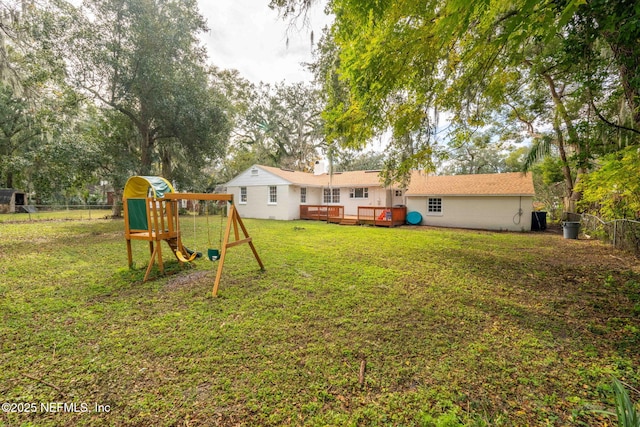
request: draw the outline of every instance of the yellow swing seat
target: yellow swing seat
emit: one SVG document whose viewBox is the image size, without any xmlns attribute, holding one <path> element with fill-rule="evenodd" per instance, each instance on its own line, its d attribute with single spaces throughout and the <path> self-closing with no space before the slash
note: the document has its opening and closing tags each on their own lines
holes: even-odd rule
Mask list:
<svg viewBox="0 0 640 427">
<path fill-rule="evenodd" d="M 183 246 L 184 251 L 185 251 L 188 256 L 187 258 L 180 250 L 176 251 L 176 257 L 182 262 L 191 262 L 195 260 L 197 258 L 199 258 L 203 255 L 199 252 L 190 250 L 190 249 L 185 246 Z"/>
<path fill-rule="evenodd" d="M 197 253 L 193 252 L 189 258 L 187 258 L 183 255 L 181 251 L 176 251 L 176 257 L 182 262 L 192 262 L 197 257 Z"/>
</svg>

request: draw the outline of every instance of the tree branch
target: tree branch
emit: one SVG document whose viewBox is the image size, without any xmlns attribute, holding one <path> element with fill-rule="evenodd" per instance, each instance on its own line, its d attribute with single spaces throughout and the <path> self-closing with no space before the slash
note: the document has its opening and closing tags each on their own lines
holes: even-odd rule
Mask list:
<svg viewBox="0 0 640 427">
<path fill-rule="evenodd" d="M 530 135 L 534 137 L 538 137 L 540 135 L 535 133 L 535 130 L 533 124 L 522 116 L 515 106 L 514 107 L 511 103 L 507 102 L 506 105 L 512 109 L 515 114 L 517 119 L 526 125 L 527 130 Z"/>
<path fill-rule="evenodd" d="M 592 98 L 591 97 L 590 102 L 590 103 L 596 114 L 604 123 L 615 128 L 629 131 L 633 132 L 640 135 L 640 131 L 637 130 L 626 126 L 616 124 L 606 119 L 597 108 Z"/>
</svg>

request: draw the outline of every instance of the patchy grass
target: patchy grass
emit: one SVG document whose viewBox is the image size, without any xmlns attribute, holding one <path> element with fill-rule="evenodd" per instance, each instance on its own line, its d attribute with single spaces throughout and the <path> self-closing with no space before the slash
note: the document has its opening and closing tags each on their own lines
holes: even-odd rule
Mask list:
<svg viewBox="0 0 640 427">
<path fill-rule="evenodd" d="M 86 206 L 74 207 L 73 209 L 51 210 L 45 210 L 39 207 L 36 212 L 32 213 L 21 212 L 9 214 L 0 214 L 0 224 L 5 223 L 17 223 L 33 221 L 41 221 L 80 220 L 106 219 L 110 218 L 112 214 L 111 208 L 101 208 L 88 205 Z"/>
<path fill-rule="evenodd" d="M 637 260 L 594 241 L 568 240 L 550 233 L 518 234 L 403 227 L 395 229 L 339 226 L 315 222 L 245 221 L 267 269 L 261 273 L 246 244 L 229 250 L 218 298 L 210 297 L 216 265 L 202 259 L 195 268 L 181 268 L 165 256 L 172 274 L 141 284 L 149 254 L 145 242 L 133 242 L 137 268 L 128 270 L 122 220 L 2 224 L 0 228 L 0 402 L 37 404 L 35 413 L 0 412 L 0 424 L 50 426 L 101 425 L 323 425 L 486 426 L 611 425 L 611 420 L 595 410 L 613 408 L 612 374 L 637 388 L 640 383 L 640 272 Z M 183 224 L 185 244 L 202 251 L 209 246 L 205 220 L 198 217 L 195 237 L 190 224 Z M 217 243 L 219 222 L 213 219 L 210 240 Z"/>
</svg>

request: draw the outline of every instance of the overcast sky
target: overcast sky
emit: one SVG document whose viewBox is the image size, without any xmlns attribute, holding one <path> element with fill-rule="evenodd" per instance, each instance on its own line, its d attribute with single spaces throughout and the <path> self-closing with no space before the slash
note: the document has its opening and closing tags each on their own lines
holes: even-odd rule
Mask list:
<svg viewBox="0 0 640 427">
<path fill-rule="evenodd" d="M 202 37 L 207 48 L 210 63 L 224 69 L 237 69 L 243 77 L 255 83 L 262 81 L 267 83 L 309 81 L 312 77 L 300 63 L 312 61 L 312 49 L 310 39 L 310 33 L 313 29 L 315 41 L 319 40 L 322 28 L 330 22 L 330 18 L 324 15 L 322 7 L 317 6 L 310 13 L 310 28 L 293 29 L 287 32 L 288 23 L 279 18 L 277 11 L 268 8 L 269 0 L 198 0 L 200 12 L 207 20 L 210 31 Z M 286 41 L 289 36 L 288 48 Z"/>
</svg>

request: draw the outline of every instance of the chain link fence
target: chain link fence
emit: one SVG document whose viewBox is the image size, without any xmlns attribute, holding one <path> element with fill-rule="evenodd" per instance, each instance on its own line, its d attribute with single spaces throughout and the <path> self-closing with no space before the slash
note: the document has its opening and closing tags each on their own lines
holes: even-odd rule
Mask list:
<svg viewBox="0 0 640 427">
<path fill-rule="evenodd" d="M 625 219 L 618 219 L 610 221 L 605 221 L 596 216 L 588 214 L 581 214 L 581 221 L 582 227 L 584 235 L 602 240 L 611 244 L 616 248 L 635 253 L 636 255 L 640 255 L 640 221 Z"/>
<path fill-rule="evenodd" d="M 0 214 L 0 222 L 44 221 L 49 220 L 79 220 L 108 219 L 112 218 L 113 210 L 113 205 L 74 205 L 53 204 L 49 205 L 35 205 L 17 206 L 15 213 Z"/>
<path fill-rule="evenodd" d="M 107 219 L 115 219 L 122 218 L 121 204 L 117 205 L 116 217 L 114 214 L 114 205 L 102 204 L 84 204 L 80 205 L 68 204 L 49 204 L 47 205 L 29 205 L 15 206 L 16 213 L 4 213 L 0 212 L 0 223 L 57 220 L 84 220 Z M 225 214 L 227 209 L 227 202 L 223 201 L 218 201 L 194 203 L 190 203 L 186 200 L 181 200 L 179 211 L 181 215 L 192 214 L 197 211 L 197 215 L 216 215 Z"/>
</svg>

